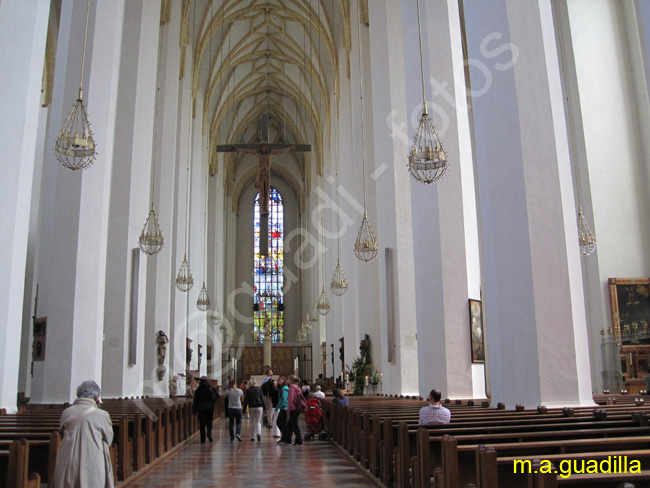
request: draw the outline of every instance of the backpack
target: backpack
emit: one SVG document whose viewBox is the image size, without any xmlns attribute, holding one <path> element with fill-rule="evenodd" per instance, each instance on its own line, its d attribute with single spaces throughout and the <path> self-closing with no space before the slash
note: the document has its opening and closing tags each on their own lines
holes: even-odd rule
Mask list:
<svg viewBox="0 0 650 488">
<path fill-rule="evenodd" d="M 269 379 L 262 383 L 261 388 L 263 396 L 267 396 L 270 395 L 270 390 L 272 386 L 273 380 Z"/>
<path fill-rule="evenodd" d="M 307 401 L 301 391 L 297 392 L 296 393 L 295 398 L 295 402 L 297 406 L 297 410 L 301 413 L 303 413 L 307 412 Z"/>
<path fill-rule="evenodd" d="M 220 396 L 216 389 L 212 387 L 210 387 L 211 393 L 211 399 L 212 403 L 216 403 L 219 400 Z"/>
</svg>

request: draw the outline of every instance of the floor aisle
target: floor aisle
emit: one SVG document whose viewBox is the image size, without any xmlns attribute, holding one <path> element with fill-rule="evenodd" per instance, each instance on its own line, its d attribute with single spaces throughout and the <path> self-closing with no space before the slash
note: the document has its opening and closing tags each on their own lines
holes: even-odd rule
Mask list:
<svg viewBox="0 0 650 488">
<path fill-rule="evenodd" d="M 331 442 L 314 440 L 305 442 L 303 447 L 276 444 L 278 439 L 272 437 L 270 431 L 263 428 L 261 443 L 249 441 L 248 420 L 242 420 L 242 442 L 230 443 L 227 419 L 219 419 L 213 426 L 213 443 L 200 444 L 199 436 L 193 439 L 163 462 L 129 484 L 126 488 L 189 488 L 223 486 L 230 488 L 241 487 L 325 487 L 332 488 L 376 486 L 362 473 Z M 306 431 L 303 421 L 303 436 Z"/>
</svg>

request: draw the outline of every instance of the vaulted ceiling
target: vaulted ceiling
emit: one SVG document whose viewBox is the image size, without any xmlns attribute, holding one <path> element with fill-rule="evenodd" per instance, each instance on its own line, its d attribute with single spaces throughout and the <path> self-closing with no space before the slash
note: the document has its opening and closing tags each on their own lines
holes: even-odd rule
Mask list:
<svg viewBox="0 0 650 488">
<path fill-rule="evenodd" d="M 194 103 L 203 103 L 203 128 L 209 135 L 211 174 L 217 171 L 216 144 L 255 143 L 260 141 L 260 119 L 263 114 L 270 115 L 270 142 L 311 144 L 317 171 L 322 173 L 324 143 L 329 139 L 332 116 L 338 109 L 340 63 L 344 63 L 342 72 L 349 75 L 350 33 L 350 0 L 184 0 L 182 12 L 181 48 L 182 52 L 181 66 L 185 65 L 185 56 L 193 52 L 192 73 L 180 73 L 183 77 L 191 75 Z M 224 178 L 232 180 L 239 153 L 226 153 Z M 303 180 L 309 179 L 310 157 L 293 152 L 299 163 Z M 191 42 L 194 49 L 186 49 Z"/>
</svg>

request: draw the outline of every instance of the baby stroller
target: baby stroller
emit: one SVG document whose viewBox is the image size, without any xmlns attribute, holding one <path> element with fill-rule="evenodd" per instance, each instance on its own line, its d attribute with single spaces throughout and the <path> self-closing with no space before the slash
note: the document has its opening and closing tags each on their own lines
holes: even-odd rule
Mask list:
<svg viewBox="0 0 650 488">
<path fill-rule="evenodd" d="M 308 432 L 304 437 L 305 441 L 314 439 L 315 435 L 319 435 L 319 440 L 326 440 L 326 435 L 323 431 L 323 413 L 320 401 L 318 398 L 310 398 L 307 402 L 307 410 L 305 414 L 305 418 Z"/>
</svg>

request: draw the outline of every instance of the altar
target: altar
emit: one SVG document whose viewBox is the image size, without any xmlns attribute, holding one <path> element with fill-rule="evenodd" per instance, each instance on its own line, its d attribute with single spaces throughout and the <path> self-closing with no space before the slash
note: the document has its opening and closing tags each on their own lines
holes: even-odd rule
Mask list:
<svg viewBox="0 0 650 488">
<path fill-rule="evenodd" d="M 237 346 L 222 347 L 222 376 L 224 381 L 229 374 L 234 374 L 238 385 L 245 379 L 252 377 L 264 379 L 264 355 L 263 344 L 248 344 L 241 347 Z M 312 382 L 313 374 L 312 346 L 303 344 L 282 343 L 271 345 L 271 367 L 275 376 L 282 375 L 286 376 L 297 373 L 300 378 Z"/>
</svg>

